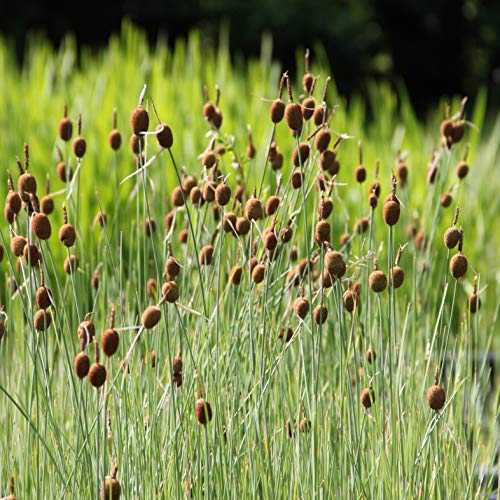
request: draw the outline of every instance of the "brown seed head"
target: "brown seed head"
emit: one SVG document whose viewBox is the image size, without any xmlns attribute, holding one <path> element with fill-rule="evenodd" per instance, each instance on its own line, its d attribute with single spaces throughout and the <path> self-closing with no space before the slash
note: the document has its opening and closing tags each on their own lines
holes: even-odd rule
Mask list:
<svg viewBox="0 0 500 500">
<path fill-rule="evenodd" d="M 296 169 L 292 174 L 291 179 L 291 184 L 294 189 L 299 189 L 302 185 L 303 181 L 303 177 L 302 173 L 300 169 Z"/>
<path fill-rule="evenodd" d="M 156 306 L 148 306 L 142 313 L 141 321 L 143 326 L 147 329 L 151 329 L 155 327 L 159 322 L 161 318 L 161 309 Z"/>
<path fill-rule="evenodd" d="M 198 205 L 199 203 L 203 204 L 205 200 L 204 201 L 202 192 L 198 186 L 196 186 L 191 189 L 190 194 L 190 200 L 193 205 Z"/>
<path fill-rule="evenodd" d="M 286 340 L 284 341 L 289 342 L 291 340 L 293 336 L 293 332 L 292 328 L 288 327 L 289 328 L 281 327 L 278 333 L 278 337 L 281 341 Z"/>
<path fill-rule="evenodd" d="M 464 254 L 459 253 L 454 255 L 451 259 L 449 264 L 449 268 L 450 272 L 454 278 L 459 279 L 465 276 L 467 271 L 468 261 Z"/>
<path fill-rule="evenodd" d="M 310 147 L 308 143 L 302 142 L 299 147 L 295 146 L 292 156 L 292 161 L 295 166 L 304 165 L 308 158 L 310 153 Z"/>
<path fill-rule="evenodd" d="M 199 261 L 201 265 L 210 265 L 212 262 L 214 247 L 211 245 L 207 245 L 203 247 L 202 247 L 199 253 Z"/>
<path fill-rule="evenodd" d="M 41 256 L 37 246 L 35 244 L 31 244 L 29 245 L 25 245 L 23 251 L 23 256 L 27 264 L 29 262 L 32 267 L 38 267 L 39 263 L 41 259 Z"/>
<path fill-rule="evenodd" d="M 170 303 L 174 303 L 178 300 L 179 296 L 179 289 L 177 284 L 173 281 L 168 281 L 162 285 L 162 295 L 165 299 L 166 301 Z"/>
<path fill-rule="evenodd" d="M 286 105 L 285 110 L 285 119 L 289 128 L 293 131 L 296 132 L 301 130 L 303 125 L 303 120 L 302 109 L 299 103 L 291 102 Z"/>
<path fill-rule="evenodd" d="M 354 171 L 356 181 L 359 183 L 363 183 L 366 179 L 367 174 L 366 169 L 364 166 L 360 165 L 355 168 L 355 173 Z"/>
<path fill-rule="evenodd" d="M 287 243 L 292 239 L 293 235 L 293 230 L 288 226 L 286 226 L 281 229 L 280 234 L 280 241 L 283 243 Z"/>
<path fill-rule="evenodd" d="M 130 118 L 130 124 L 133 135 L 139 136 L 143 132 L 147 132 L 149 125 L 149 116 L 147 110 L 141 106 L 137 106 L 131 113 Z"/>
<path fill-rule="evenodd" d="M 73 246 L 76 240 L 76 232 L 74 228 L 71 224 L 65 224 L 60 228 L 59 233 L 59 238 L 62 243 L 67 247 L 69 247 Z"/>
<path fill-rule="evenodd" d="M 316 134 L 315 139 L 315 147 L 320 153 L 327 150 L 328 147 L 331 139 L 331 133 L 326 130 L 322 130 Z"/>
<path fill-rule="evenodd" d="M 130 142 L 129 142 L 131 150 L 135 155 L 139 155 L 143 150 L 144 152 L 144 140 L 143 136 L 139 136 L 134 134 L 132 134 L 130 138 Z"/>
<path fill-rule="evenodd" d="M 22 236 L 14 236 L 11 241 L 11 242 L 10 246 L 11 250 L 16 257 L 21 257 L 19 256 L 23 255 L 23 251 L 27 243 L 27 239 Z"/>
<path fill-rule="evenodd" d="M 121 135 L 118 129 L 114 129 L 109 133 L 108 140 L 110 147 L 115 151 L 119 150 L 121 146 L 122 140 Z"/>
<path fill-rule="evenodd" d="M 181 268 L 180 264 L 174 257 L 170 256 L 167 260 L 165 266 L 165 270 L 168 275 L 172 277 L 175 277 L 179 275 Z"/>
<path fill-rule="evenodd" d="M 467 163 L 464 161 L 462 161 L 457 164 L 455 168 L 455 172 L 458 178 L 462 179 L 466 177 L 469 171 L 469 167 Z"/>
<path fill-rule="evenodd" d="M 66 117 L 64 117 L 59 121 L 58 130 L 59 136 L 62 140 L 66 142 L 70 140 L 72 135 L 72 123 L 70 119 Z"/>
<path fill-rule="evenodd" d="M 195 413 L 196 417 L 200 424 L 205 425 L 212 420 L 212 415 L 213 417 L 211 405 L 202 398 L 199 398 L 196 403 L 195 408 Z"/>
<path fill-rule="evenodd" d="M 445 403 L 446 399 L 446 393 L 444 389 L 439 385 L 433 385 L 428 389 L 427 394 L 427 402 L 430 408 L 434 410 L 438 410 L 442 409 Z"/>
<path fill-rule="evenodd" d="M 318 218 L 321 219 L 326 219 L 330 216 L 333 211 L 334 205 L 333 206 L 333 201 L 329 198 L 322 198 L 322 199 L 318 207 Z"/>
<path fill-rule="evenodd" d="M 6 203 L 7 205 L 14 214 L 18 214 L 22 206 L 22 201 L 20 196 L 17 192 L 11 191 L 7 194 Z"/>
<path fill-rule="evenodd" d="M 351 290 L 347 290 L 343 295 L 343 303 L 344 307 L 348 312 L 352 312 L 354 310 L 355 302 L 355 297 Z"/>
<path fill-rule="evenodd" d="M 229 279 L 230 283 L 237 286 L 241 283 L 242 273 L 243 273 L 243 269 L 241 266 L 237 265 L 231 269 L 229 276 Z"/>
<path fill-rule="evenodd" d="M 441 195 L 440 203 L 442 207 L 446 208 L 450 206 L 453 200 L 452 196 L 450 193 L 446 192 Z"/>
<path fill-rule="evenodd" d="M 192 176 L 187 176 L 183 178 L 182 183 L 182 187 L 187 195 L 191 194 L 192 189 L 196 187 L 197 183 L 196 179 Z"/>
<path fill-rule="evenodd" d="M 34 326 L 37 331 L 45 331 L 50 325 L 52 320 L 51 313 L 43 309 L 39 309 L 34 315 Z"/>
<path fill-rule="evenodd" d="M 215 197 L 216 201 L 220 206 L 224 206 L 228 204 L 231 198 L 231 190 L 229 186 L 224 182 L 224 183 L 218 185 L 215 191 Z"/>
<path fill-rule="evenodd" d="M 264 280 L 265 274 L 265 266 L 262 264 L 258 264 L 253 268 L 252 273 L 252 280 L 255 284 L 259 284 L 260 283 Z"/>
<path fill-rule="evenodd" d="M 42 199 L 40 203 L 40 209 L 43 214 L 50 215 L 54 210 L 54 202 L 53 198 L 49 195 L 45 195 Z"/>
<path fill-rule="evenodd" d="M 72 144 L 72 146 L 73 152 L 76 157 L 80 159 L 85 155 L 86 149 L 86 142 L 84 138 L 80 136 L 75 138 Z"/>
<path fill-rule="evenodd" d="M 204 185 L 203 192 L 203 199 L 207 202 L 213 202 L 215 199 L 215 189 L 217 188 L 217 184 L 216 182 L 212 180 L 213 181 L 209 181 Z"/>
<path fill-rule="evenodd" d="M 361 403 L 365 409 L 369 409 L 373 404 L 375 401 L 375 393 L 373 389 L 371 388 L 366 388 L 361 392 L 360 399 Z"/>
<path fill-rule="evenodd" d="M 109 357 L 115 354 L 118 348 L 119 342 L 119 336 L 118 332 L 114 329 L 109 328 L 105 330 L 102 335 L 101 340 L 101 348 L 105 355 Z"/>
<path fill-rule="evenodd" d="M 280 197 L 276 195 L 271 195 L 268 199 L 266 203 L 265 212 L 266 210 L 266 215 L 269 216 L 275 215 L 279 207 L 280 201 Z"/>
<path fill-rule="evenodd" d="M 17 188 L 19 195 L 25 203 L 30 202 L 30 195 L 36 195 L 37 184 L 35 178 L 32 174 L 28 173 L 24 173 L 19 176 Z"/>
<path fill-rule="evenodd" d="M 340 252 L 333 250 L 329 250 L 325 253 L 324 260 L 324 268 L 333 276 L 339 277 L 339 278 L 343 277 L 346 271 L 346 265 L 343 258 L 342 254 Z"/>
<path fill-rule="evenodd" d="M 320 105 L 315 107 L 315 109 L 313 115 L 313 120 L 315 125 L 317 126 L 321 126 L 324 122 L 326 119 L 326 106 L 323 104 Z"/>
<path fill-rule="evenodd" d="M 368 229 L 370 224 L 370 220 L 366 217 L 359 219 L 355 222 L 355 223 L 353 227 L 353 232 L 357 234 L 361 234 L 365 233 Z"/>
<path fill-rule="evenodd" d="M 336 152 L 332 150 L 324 149 L 321 153 L 319 157 L 319 164 L 321 168 L 325 171 L 331 172 L 331 171 L 335 164 L 336 158 Z"/>
<path fill-rule="evenodd" d="M 71 274 L 75 272 L 78 268 L 78 260 L 76 256 L 77 255 L 72 254 L 64 260 L 64 270 L 67 274 Z"/>
<path fill-rule="evenodd" d="M 156 231 L 156 223 L 154 219 L 151 219 L 147 218 L 145 222 L 145 232 L 147 237 L 151 237 Z"/>
<path fill-rule="evenodd" d="M 204 155 L 202 159 L 202 164 L 208 169 L 214 167 L 217 161 L 217 157 L 216 156 L 212 151 L 207 151 Z"/>
<path fill-rule="evenodd" d="M 37 290 L 36 295 L 36 300 L 37 304 L 40 309 L 46 309 L 51 306 L 52 302 L 51 303 L 52 292 L 48 288 L 44 286 L 40 286 Z"/>
<path fill-rule="evenodd" d="M 318 325 L 325 323 L 328 317 L 328 310 L 326 306 L 324 305 L 319 305 L 314 309 L 313 314 L 313 316 L 316 323 Z"/>
<path fill-rule="evenodd" d="M 446 119 L 441 122 L 440 128 L 441 136 L 445 137 L 449 137 L 452 136 L 453 132 L 454 124 L 452 120 L 450 119 Z"/>
<path fill-rule="evenodd" d="M 88 379 L 92 386 L 96 388 L 100 388 L 105 382 L 107 377 L 107 372 L 105 366 L 97 362 L 91 365 L 88 374 Z"/>
<path fill-rule="evenodd" d="M 396 265 L 391 270 L 389 274 L 390 280 L 392 286 L 397 289 L 397 288 L 401 287 L 404 281 L 405 274 L 403 269 L 400 266 Z"/>
<path fill-rule="evenodd" d="M 87 354 L 82 351 L 75 356 L 74 363 L 74 369 L 75 373 L 79 379 L 85 378 L 88 374 L 90 367 L 90 360 Z"/>
<path fill-rule="evenodd" d="M 309 120 L 313 115 L 315 108 L 315 102 L 314 98 L 310 97 L 308 97 L 302 101 L 302 112 L 304 120 Z"/>
<path fill-rule="evenodd" d="M 62 162 L 59 162 L 57 166 L 57 174 L 60 179 L 63 183 L 67 181 L 67 179 L 71 180 L 73 176 L 73 173 L 71 167 L 69 169 L 68 174 L 67 176 L 66 167 L 66 163 Z"/>
<path fill-rule="evenodd" d="M 371 348 L 369 348 L 365 353 L 367 361 L 369 364 L 373 364 L 375 362 L 376 358 L 376 352 Z"/>
<path fill-rule="evenodd" d="M 398 222 L 400 214 L 400 206 L 398 202 L 394 200 L 389 200 L 384 203 L 383 210 L 383 216 L 384 220 L 389 226 L 393 226 Z"/>
<path fill-rule="evenodd" d="M 79 338 L 80 343 L 83 349 L 90 343 L 92 342 L 95 336 L 95 326 L 93 322 L 89 320 L 83 320 L 79 325 L 77 333 Z"/>
<path fill-rule="evenodd" d="M 180 186 L 176 186 L 172 191 L 171 197 L 172 203 L 174 206 L 179 207 L 183 206 L 187 195 L 186 194 Z"/>
<path fill-rule="evenodd" d="M 278 170 L 282 168 L 284 160 L 284 157 L 282 153 L 281 152 L 277 152 L 276 155 L 271 162 L 271 166 L 273 170 Z"/>
<path fill-rule="evenodd" d="M 8 205 L 5 205 L 4 210 L 4 216 L 8 224 L 13 224 L 15 216 L 14 212 L 12 211 Z"/>
<path fill-rule="evenodd" d="M 282 121 L 285 111 L 285 103 L 280 99 L 275 99 L 271 105 L 270 110 L 270 118 L 272 122 L 276 124 Z"/>
<path fill-rule="evenodd" d="M 477 294 L 478 293 L 472 293 L 468 298 L 467 302 L 469 310 L 472 314 L 475 314 L 481 307 L 481 300 Z"/>
<path fill-rule="evenodd" d="M 330 224 L 327 220 L 322 220 L 317 222 L 315 230 L 315 240 L 317 244 L 321 247 L 325 243 L 330 243 L 330 235 L 331 229 Z"/>
<path fill-rule="evenodd" d="M 111 477 L 107 476 L 104 483 L 101 487 L 100 492 L 100 500 L 119 500 L 121 493 L 121 487 L 119 481 L 115 477 Z"/>
<path fill-rule="evenodd" d="M 397 163 L 396 171 L 396 175 L 398 179 L 398 184 L 401 188 L 405 186 L 407 182 L 408 176 L 408 169 L 406 165 L 402 162 Z"/>
<path fill-rule="evenodd" d="M 171 128 L 165 123 L 160 123 L 156 128 L 156 136 L 158 144 L 162 147 L 168 149 L 172 148 L 173 142 L 173 136 Z"/>
<path fill-rule="evenodd" d="M 238 217 L 236 223 L 236 227 L 237 233 L 241 236 L 247 235 L 250 231 L 251 225 L 250 221 L 247 218 L 243 217 Z"/>
<path fill-rule="evenodd" d="M 369 279 L 369 285 L 372 290 L 377 293 L 384 291 L 387 285 L 387 279 L 386 274 L 379 270 L 375 270 L 370 274 Z"/>
<path fill-rule="evenodd" d="M 263 215 L 262 206 L 260 200 L 252 196 L 246 203 L 245 207 L 246 215 L 249 220 L 257 220 L 261 219 Z"/>
<path fill-rule="evenodd" d="M 309 304 L 308 300 L 302 297 L 298 297 L 294 302 L 293 308 L 295 313 L 299 318 L 304 319 L 307 315 L 309 311 Z"/>
<path fill-rule="evenodd" d="M 41 240 L 46 240 L 50 238 L 51 234 L 51 225 L 49 220 L 46 214 L 38 213 L 33 216 L 31 223 L 31 226 L 36 236 Z"/>
</svg>

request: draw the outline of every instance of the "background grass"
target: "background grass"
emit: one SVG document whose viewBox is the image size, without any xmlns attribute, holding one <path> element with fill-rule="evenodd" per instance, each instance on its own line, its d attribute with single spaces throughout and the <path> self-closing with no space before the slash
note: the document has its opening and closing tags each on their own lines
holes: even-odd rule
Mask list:
<svg viewBox="0 0 500 500">
<path fill-rule="evenodd" d="M 16 172 L 15 158 L 29 142 L 31 170 L 43 192 L 44 177 L 49 172 L 54 193 L 65 187 L 56 177 L 56 143 L 76 169 L 72 155 L 56 137 L 65 102 L 73 119 L 81 112 L 88 147 L 67 206 L 78 236 L 79 271 L 69 277 L 62 269 L 67 252 L 56 239 L 66 192 L 56 195 L 56 212 L 51 216 L 53 236 L 42 248 L 46 281 L 54 295 L 53 324 L 45 335 L 33 331 L 34 294 L 39 278 L 24 265 L 19 273 L 8 247 L 10 236 L 6 223 L 1 229 L 4 275 L 26 285 L 13 296 L 5 285 L 1 294 L 8 316 L 7 331 L 0 345 L 0 423 L 0 485 L 6 492 L 10 475 L 16 478 L 18 497 L 96 497 L 104 477 L 115 462 L 124 497 L 176 497 L 186 494 L 231 497 L 389 496 L 410 497 L 485 496 L 493 483 L 476 479 L 478 466 L 493 466 L 498 447 L 498 377 L 491 379 L 486 353 L 498 353 L 499 234 L 493 228 L 499 208 L 495 171 L 499 156 L 500 120 L 488 119 L 486 96 L 480 92 L 466 115 L 482 132 L 469 129 L 463 142 L 440 157 L 440 176 L 436 185 L 426 185 L 425 168 L 439 142 L 439 126 L 446 105 L 442 101 L 424 123 L 418 121 L 403 88 L 397 94 L 386 84 L 373 84 L 368 95 L 345 101 L 331 85 L 328 102 L 338 106 L 331 128 L 356 137 L 341 143 L 332 230 L 332 244 L 362 216 L 368 216 L 368 185 L 374 178 L 376 160 L 380 160 L 381 203 L 388 193 L 397 150 L 408 151 L 409 186 L 397 192 L 403 203 L 401 219 L 390 236 L 379 206 L 373 214 L 373 239 L 357 237 L 342 252 L 349 266 L 346 276 L 363 282 L 360 307 L 352 317 L 341 307 L 345 281 L 324 292 L 330 319 L 321 326 L 294 318 L 289 306 L 299 293 L 284 282 L 291 267 L 289 245 L 267 269 L 264 284 L 255 287 L 246 272 L 239 288 L 227 286 L 227 274 L 236 261 L 245 267 L 250 256 L 251 238 L 236 239 L 221 233 L 214 241 L 214 263 L 198 272 L 197 252 L 209 242 L 217 225 L 208 206 L 177 209 L 175 231 L 167 233 L 163 224 L 171 191 L 178 183 L 177 168 L 202 178 L 200 155 L 206 148 L 208 126 L 201 115 L 205 82 L 214 98 L 214 84 L 220 85 L 224 120 L 220 138 L 229 150 L 219 165 L 233 190 L 236 185 L 235 157 L 240 161 L 249 193 L 260 184 L 272 130 L 265 98 L 275 98 L 282 68 L 272 60 L 270 43 L 264 39 L 260 60 L 231 61 L 224 39 L 216 53 L 203 48 L 196 32 L 170 50 L 162 43 L 150 50 L 142 33 L 126 23 L 120 37 L 112 39 L 106 51 L 77 53 L 70 37 L 56 53 L 42 40 L 32 42 L 23 68 L 17 68 L 11 49 L 0 41 L 0 149 L 5 169 Z M 276 139 L 285 159 L 279 229 L 297 212 L 293 239 L 301 258 L 316 251 L 313 240 L 317 195 L 312 187 L 319 168 L 314 157 L 307 163 L 304 190 L 289 189 L 290 159 L 295 142 L 284 124 L 277 126 Z M 97 391 L 73 375 L 73 359 L 78 351 L 77 325 L 91 311 L 99 337 L 109 323 L 110 302 L 116 305 L 121 338 L 118 355 L 106 361 L 109 377 L 105 390 Z M 173 130 L 174 146 L 147 169 L 148 177 L 137 176 L 120 186 L 119 182 L 136 168 L 128 144 L 130 115 L 145 82 L 147 107 L 153 99 L 160 116 Z M 147 295 L 146 282 L 153 277 L 161 284 L 168 239 L 183 268 L 178 282 L 182 307 L 163 305 L 161 325 L 143 333 L 131 356 L 130 373 L 124 377 L 119 365 L 133 341 L 143 308 L 156 301 Z M 405 286 L 378 296 L 366 289 L 374 251 L 384 272 L 392 264 L 398 246 L 406 242 L 405 226 L 415 220 L 430 241 L 423 252 L 410 241 L 401 261 L 406 273 Z M 465 229 L 464 252 L 471 263 L 466 281 L 446 280 L 448 253 L 441 240 L 456 205 L 461 207 L 459 223 Z M 425 397 L 436 367 L 446 358 L 442 381 L 448 395 L 447 404 L 440 416 L 428 408 Z M 214 420 L 204 428 L 195 420 L 194 409 L 198 384 L 194 373 L 199 373 L 206 397 L 214 411 Z M 116 156 L 106 144 L 115 107 L 124 144 Z M 474 274 L 478 274 L 483 308 L 477 316 L 467 313 L 466 298 L 472 291 Z M 181 348 L 184 361 L 184 384 L 177 389 L 171 381 L 170 359 Z M 369 181 L 360 188 L 353 180 L 360 139 Z M 460 185 L 452 171 L 469 143 L 470 174 Z M 312 431 L 288 438 L 284 422 L 309 418 Z M 372 379 L 377 401 L 367 414 L 359 402 L 359 395 Z M 244 158 L 247 124 L 251 125 L 258 156 L 250 162 Z M 330 71 L 319 53 L 312 66 L 320 88 Z M 313 308 L 321 302 L 321 295 L 308 278 L 303 281 Z M 276 189 L 276 173 L 266 170 L 264 200 Z M 148 209 L 158 225 L 151 240 L 143 233 Z M 442 210 L 437 202 L 444 189 L 453 192 L 453 206 Z M 281 326 L 294 328 L 293 342 L 277 341 Z M 378 353 L 375 365 L 365 364 L 362 354 L 371 345 Z M 93 222 L 100 209 L 110 216 L 104 229 Z M 188 244 L 181 247 L 177 237 L 182 227 L 189 230 Z M 91 280 L 97 268 L 101 278 L 98 292 L 91 287 Z M 254 237 L 272 222 L 267 220 L 252 227 Z M 158 148 L 150 136 L 146 150 L 148 159 Z M 19 220 L 19 231 L 26 235 L 26 215 Z M 157 365 L 152 369 L 149 352 L 156 351 Z M 451 104 L 455 112 L 461 100 L 458 96 Z"/>
</svg>

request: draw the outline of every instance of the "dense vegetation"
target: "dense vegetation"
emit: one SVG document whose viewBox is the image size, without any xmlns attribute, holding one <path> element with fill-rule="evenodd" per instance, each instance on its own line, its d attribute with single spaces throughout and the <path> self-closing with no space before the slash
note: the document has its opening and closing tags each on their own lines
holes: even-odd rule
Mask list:
<svg viewBox="0 0 500 500">
<path fill-rule="evenodd" d="M 500 121 L 485 123 L 486 93 L 477 94 L 473 109 L 458 96 L 451 103 L 452 127 L 463 127 L 463 139 L 443 126 L 447 104 L 441 101 L 425 124 L 418 120 L 405 93 L 396 96 L 386 84 L 372 84 L 367 96 L 351 98 L 348 105 L 330 81 L 325 126 L 306 121 L 297 134 L 290 134 L 290 119 L 271 124 L 268 100 L 276 99 L 283 71 L 263 45 L 261 58 L 233 66 L 226 45 L 214 51 L 203 47 L 196 32 L 172 51 L 160 44 L 150 51 L 143 34 L 128 25 L 101 53 L 83 50 L 79 57 L 70 40 L 54 53 L 47 44 L 32 45 L 20 69 L 11 50 L 0 44 L 0 149 L 3 161 L 3 195 L 8 196 L 7 169 L 13 177 L 13 192 L 18 191 L 19 167 L 36 177 L 38 202 L 26 187 L 19 191 L 26 204 L 12 223 L 1 225 L 4 278 L 0 296 L 6 315 L 0 349 L 0 423 L 0 488 L 6 495 L 11 476 L 20 498 L 95 497 L 115 466 L 123 497 L 168 498 L 184 495 L 291 497 L 375 497 L 487 496 L 493 487 L 493 469 L 499 442 L 498 413 L 500 392 L 487 355 L 498 351 L 498 270 L 500 236 L 492 225 L 500 208 L 495 170 L 499 151 Z M 137 155 L 129 149 L 130 115 L 140 102 L 148 111 L 150 132 Z M 73 362 L 83 346 L 94 364 L 91 326 L 92 322 L 106 378 L 95 365 L 88 378 L 78 379 Z M 43 240 L 34 221 L 42 212 L 46 175 L 55 207 L 49 218 L 52 236 Z M 311 72 L 319 77 L 313 94 L 318 108 L 327 75 L 335 76 L 322 59 L 311 60 Z M 327 148 L 340 163 L 326 170 L 315 139 L 327 130 L 332 138 Z M 10 249 L 15 233 L 39 248 L 18 260 Z M 58 229 L 64 224 L 63 204 L 77 236 L 75 245 L 62 244 Z M 446 248 L 442 236 L 453 223 L 460 206 L 456 227 L 461 251 Z M 122 143 L 116 152 L 107 144 L 115 110 Z M 254 202 L 261 200 L 265 212 L 273 194 L 280 196 L 277 212 L 260 218 Z M 301 75 L 290 75 L 290 91 L 295 101 L 305 96 Z M 397 289 L 390 278 L 399 250 L 405 282 Z M 174 144 L 161 149 L 153 132 L 160 121 L 160 132 L 171 130 Z M 115 330 L 120 341 L 115 355 L 103 339 L 105 329 Z M 68 142 L 60 125 L 66 103 L 73 130 Z M 456 279 L 462 273 L 451 262 L 463 251 L 468 263 L 466 276 Z M 468 174 L 460 180 L 454 167 L 467 155 Z M 223 124 L 205 106 L 204 84 Z M 271 148 L 273 138 L 284 160 L 280 170 Z M 84 155 L 72 142 L 77 135 L 86 138 Z M 238 218 L 248 222 L 248 235 L 233 226 Z M 46 309 L 36 291 L 51 289 Z M 323 212 L 327 198 L 333 202 L 333 214 Z M 387 281 L 380 293 L 375 292 L 383 273 Z M 340 267 L 330 267 L 332 247 Z M 284 104 L 290 100 L 284 79 Z M 223 191 L 232 193 L 226 205 Z"/>
</svg>

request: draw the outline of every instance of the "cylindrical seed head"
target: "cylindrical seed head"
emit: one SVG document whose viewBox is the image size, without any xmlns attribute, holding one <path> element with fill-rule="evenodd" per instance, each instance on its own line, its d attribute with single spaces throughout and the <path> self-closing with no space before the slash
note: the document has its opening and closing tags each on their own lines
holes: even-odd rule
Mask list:
<svg viewBox="0 0 500 500">
<path fill-rule="evenodd" d="M 105 355 L 109 357 L 115 354 L 118 348 L 119 344 L 119 336 L 118 332 L 114 329 L 105 329 L 101 338 L 101 348 Z"/>
<path fill-rule="evenodd" d="M 200 424 L 205 425 L 210 421 L 211 421 L 213 416 L 212 411 L 211 405 L 202 398 L 199 398 L 196 403 L 195 408 L 195 413 L 196 417 Z"/>
<path fill-rule="evenodd" d="M 370 274 L 369 279 L 369 285 L 372 290 L 377 293 L 384 291 L 387 285 L 387 279 L 386 274 L 379 270 L 375 270 Z"/>
<path fill-rule="evenodd" d="M 437 385 L 433 385 L 428 389 L 427 394 L 427 402 L 430 408 L 434 410 L 438 410 L 442 409 L 445 403 L 446 399 L 446 392 L 441 386 Z"/>
<path fill-rule="evenodd" d="M 161 318 L 161 309 L 156 306 L 148 306 L 142 313 L 141 321 L 143 326 L 147 329 L 151 329 L 155 327 L 159 322 Z"/>
<path fill-rule="evenodd" d="M 74 228 L 71 224 L 65 224 L 60 228 L 59 233 L 59 238 L 62 243 L 67 247 L 69 247 L 73 246 L 76 240 L 76 232 Z"/>
<path fill-rule="evenodd" d="M 131 112 L 130 119 L 130 124 L 132 132 L 138 137 L 142 132 L 146 132 L 149 127 L 149 116 L 147 111 L 142 106 L 138 106 Z"/>
<path fill-rule="evenodd" d="M 454 278 L 459 279 L 465 276 L 467 271 L 468 263 L 467 259 L 464 254 L 458 253 L 453 256 L 450 261 L 449 266 L 450 272 Z"/>
</svg>

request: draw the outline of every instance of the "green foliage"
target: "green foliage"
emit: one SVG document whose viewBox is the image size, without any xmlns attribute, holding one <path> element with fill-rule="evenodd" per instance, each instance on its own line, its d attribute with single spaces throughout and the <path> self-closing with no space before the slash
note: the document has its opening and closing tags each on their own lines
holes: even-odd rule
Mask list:
<svg viewBox="0 0 500 500">
<path fill-rule="evenodd" d="M 277 187 L 277 174 L 264 166 L 273 131 L 265 100 L 276 98 L 281 71 L 264 42 L 261 59 L 233 65 L 225 42 L 215 51 L 204 47 L 196 31 L 170 51 L 162 42 L 150 51 L 143 34 L 126 23 L 121 36 L 112 38 L 106 50 L 77 52 L 71 38 L 56 52 L 40 41 L 31 45 L 23 69 L 16 66 L 10 49 L 0 41 L 0 149 L 5 167 L 17 178 L 15 156 L 22 156 L 24 141 L 30 145 L 30 171 L 37 177 L 41 194 L 44 176 L 49 172 L 57 210 L 51 217 L 53 237 L 41 246 L 46 284 L 54 293 L 53 324 L 45 334 L 33 330 L 34 296 L 40 276 L 24 265 L 17 272 L 6 223 L 1 228 L 5 275 L 23 285 L 14 293 L 4 285 L 2 295 L 8 317 L 0 349 L 0 426 L 0 483 L 5 490 L 11 475 L 16 479 L 16 495 L 21 498 L 96 498 L 104 478 L 116 462 L 123 497 L 173 498 L 192 492 L 194 497 L 382 497 L 487 496 L 493 484 L 476 480 L 476 466 L 491 465 L 498 448 L 498 383 L 491 390 L 485 354 L 498 348 L 498 281 L 499 235 L 491 225 L 500 209 L 495 171 L 499 151 L 500 121 L 484 123 L 488 103 L 482 91 L 466 115 L 482 132 L 469 128 L 463 141 L 449 151 L 440 148 L 438 181 L 428 185 L 425 169 L 439 143 L 439 129 L 445 108 L 444 100 L 424 123 L 419 121 L 403 88 L 397 95 L 388 84 L 371 84 L 367 95 L 344 100 L 331 84 L 327 103 L 337 106 L 330 128 L 351 135 L 337 146 L 341 168 L 333 190 L 332 245 L 341 251 L 348 266 L 345 278 L 324 291 L 315 274 L 301 280 L 312 311 L 300 322 L 290 308 L 300 291 L 287 282 L 293 244 L 302 258 L 318 253 L 313 234 L 319 197 L 314 187 L 319 170 L 315 150 L 304 167 L 305 181 L 300 190 L 290 189 L 291 157 L 296 142 L 283 122 L 277 126 L 275 138 L 285 157 L 276 230 L 280 231 L 294 214 L 294 237 L 269 263 L 259 238 L 272 219 L 253 224 L 251 236 L 238 239 L 219 231 L 210 206 L 176 208 L 174 230 L 167 231 L 163 223 L 172 191 L 183 172 L 202 178 L 200 154 L 207 149 L 209 127 L 202 115 L 204 83 L 214 100 L 216 83 L 220 86 L 223 124 L 216 140 L 227 148 L 219 166 L 233 191 L 244 180 L 248 194 L 261 187 L 264 202 Z M 108 382 L 99 392 L 73 374 L 73 360 L 79 349 L 78 324 L 92 311 L 98 338 L 109 325 L 110 302 L 114 304 L 121 345 L 116 356 L 102 361 L 108 369 Z M 165 151 L 142 173 L 121 184 L 136 168 L 129 146 L 129 116 L 145 83 L 152 130 L 156 123 L 151 102 L 175 135 L 172 151 Z M 81 112 L 87 151 L 71 189 L 56 178 L 56 143 L 75 172 L 78 166 L 69 148 L 56 137 L 65 102 L 73 119 Z M 150 332 L 140 329 L 142 310 L 158 301 L 169 243 L 181 266 L 179 304 L 162 304 L 162 322 Z M 441 240 L 458 204 L 461 210 L 458 224 L 464 228 L 464 250 L 470 265 L 466 280 L 454 281 L 447 270 L 449 255 Z M 409 184 L 396 192 L 401 201 L 401 219 L 391 232 L 384 223 L 381 212 L 398 151 L 408 152 Z M 367 285 L 374 255 L 385 272 L 393 265 L 398 246 L 407 243 L 401 262 L 406 274 L 404 287 L 375 295 Z M 78 272 L 64 274 L 63 261 L 70 253 L 57 239 L 64 201 L 77 232 Z M 425 396 L 438 365 L 448 398 L 440 413 L 429 410 Z M 257 257 L 266 262 L 265 282 L 255 286 L 246 270 L 252 253 L 251 237 L 257 239 Z M 352 315 L 343 309 L 342 296 L 348 286 L 347 278 L 361 281 L 360 305 Z M 371 217 L 371 231 L 342 247 L 338 240 L 362 216 Z M 201 388 L 215 415 L 205 428 L 198 423 L 193 409 Z M 115 107 L 124 142 L 116 156 L 106 143 Z M 374 179 L 378 159 L 382 192 L 377 210 L 371 212 L 367 203 L 368 186 Z M 368 181 L 359 187 L 352 178 L 361 139 Z M 465 306 L 477 275 L 482 305 L 479 315 L 470 314 Z M 453 170 L 468 144 L 470 174 L 459 184 Z M 174 387 L 171 359 L 181 349 L 183 358 L 183 385 Z M 422 249 L 404 233 L 409 222 L 418 224 L 429 244 Z M 372 383 L 377 398 L 366 413 L 359 401 L 360 392 Z M 213 265 L 199 266 L 198 250 L 214 241 Z M 314 73 L 319 75 L 317 98 L 330 71 L 322 61 L 312 60 Z M 244 269 L 241 286 L 228 285 L 227 273 L 238 262 Z M 317 326 L 311 313 L 323 300 L 330 314 L 326 323 Z M 246 160 L 247 124 L 251 126 L 257 157 Z M 443 191 L 453 192 L 453 206 L 444 210 L 438 203 Z M 294 336 L 290 343 L 277 340 L 280 327 L 293 328 Z M 143 227 L 147 218 L 156 219 L 157 231 L 150 239 Z M 146 158 L 159 151 L 154 136 L 147 136 Z M 378 353 L 373 365 L 363 359 L 368 346 Z M 103 229 L 93 221 L 100 211 L 109 214 Z M 305 418 L 311 421 L 311 432 L 301 432 L 296 424 Z M 157 294 L 148 294 L 147 281 L 157 279 Z M 26 214 L 19 217 L 18 232 L 26 234 Z M 314 269 L 321 277 L 324 263 L 320 252 Z M 186 246 L 177 239 L 182 228 L 189 234 Z M 98 291 L 91 284 L 96 271 L 101 279 Z M 452 113 L 460 109 L 459 96 L 451 102 Z M 293 437 L 287 437 L 286 420 L 291 422 Z M 119 362 L 130 360 L 128 375 Z M 297 100 L 302 90 L 297 83 L 293 93 Z M 151 366 L 151 351 L 156 352 L 156 367 Z"/>
</svg>

